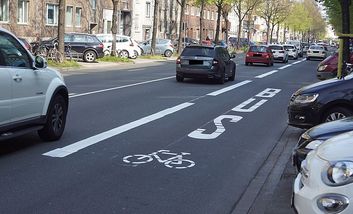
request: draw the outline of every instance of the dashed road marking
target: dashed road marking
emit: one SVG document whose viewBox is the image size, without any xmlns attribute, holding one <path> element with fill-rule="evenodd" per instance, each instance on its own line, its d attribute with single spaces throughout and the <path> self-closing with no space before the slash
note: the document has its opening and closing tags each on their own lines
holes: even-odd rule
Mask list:
<svg viewBox="0 0 353 214">
<path fill-rule="evenodd" d="M 273 74 L 279 71 L 277 70 L 272 70 L 272 71 L 259 75 L 254 78 L 263 78 Z"/>
<path fill-rule="evenodd" d="M 247 84 L 253 81 L 249 80 L 246 80 L 241 82 L 240 82 L 231 86 L 224 88 L 221 89 L 210 93 L 206 95 L 211 96 L 216 96 L 229 91 L 239 87 Z"/>
<path fill-rule="evenodd" d="M 277 69 L 281 70 L 292 66 L 290 63 L 289 65 L 283 66 Z"/>
</svg>

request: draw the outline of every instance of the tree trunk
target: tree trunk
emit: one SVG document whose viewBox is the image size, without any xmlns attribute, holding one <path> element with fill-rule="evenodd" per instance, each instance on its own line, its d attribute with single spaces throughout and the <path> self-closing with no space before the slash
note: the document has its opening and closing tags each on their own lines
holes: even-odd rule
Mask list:
<svg viewBox="0 0 353 214">
<path fill-rule="evenodd" d="M 238 25 L 239 23 L 238 28 L 237 45 L 236 44 L 238 50 L 240 47 L 240 41 L 242 26 L 242 19 L 239 19 Z"/>
<path fill-rule="evenodd" d="M 204 10 L 205 0 L 201 0 L 200 17 L 200 22 L 199 26 L 200 24 L 199 30 L 200 28 L 199 32 L 200 34 L 199 37 L 199 42 L 201 45 L 203 38 L 203 22 Z"/>
<path fill-rule="evenodd" d="M 159 4 L 159 0 L 155 0 L 154 10 L 153 25 L 152 37 L 151 46 L 151 54 L 152 56 L 155 55 L 156 39 L 158 27 L 158 18 Z"/>
<path fill-rule="evenodd" d="M 178 46 L 177 53 L 180 54 L 181 52 L 182 40 L 182 36 L 183 26 L 184 18 L 185 8 L 186 0 L 181 0 L 181 7 L 180 16 L 179 29 L 178 42 Z M 186 25 L 185 28 L 184 30 L 186 30 Z"/>
<path fill-rule="evenodd" d="M 270 36 L 270 41 L 271 45 L 273 42 L 273 33 L 275 26 L 275 24 L 272 24 Z"/>
<path fill-rule="evenodd" d="M 278 22 L 276 33 L 277 42 L 279 45 L 279 35 L 280 25 Z"/>
<path fill-rule="evenodd" d="M 61 63 L 64 59 L 65 49 L 64 39 L 65 31 L 65 16 L 66 0 L 60 0 L 59 3 L 59 15 L 58 32 L 58 50 L 61 54 L 62 58 L 60 60 Z"/>
<path fill-rule="evenodd" d="M 222 5 L 218 5 L 217 8 L 218 15 L 217 16 L 217 23 L 216 30 L 216 34 L 214 40 L 215 38 L 215 43 L 217 44 L 219 40 L 220 28 L 221 23 L 221 19 Z"/>
<path fill-rule="evenodd" d="M 118 7 L 119 1 L 113 0 L 113 7 L 112 24 L 112 29 L 111 27 L 112 35 L 113 39 L 112 39 L 111 56 L 117 56 L 116 49 L 116 37 L 118 26 L 118 19 L 117 15 L 118 11 Z"/>
<path fill-rule="evenodd" d="M 226 38 L 225 39 L 226 44 L 228 44 L 228 22 L 229 22 L 228 18 L 228 14 L 227 12 L 225 19 L 225 28 L 226 26 L 225 35 Z"/>
<path fill-rule="evenodd" d="M 164 36 L 165 34 L 169 40 L 170 38 L 171 40 L 170 35 L 168 32 L 168 21 L 170 24 L 171 18 L 171 16 L 169 22 L 168 20 L 168 12 L 167 7 L 168 9 L 168 2 L 170 1 L 166 0 L 164 2 Z M 169 35 L 166 35 L 167 33 Z"/>
<path fill-rule="evenodd" d="M 266 28 L 267 26 L 266 35 L 266 44 L 270 43 L 269 42 L 269 38 L 270 34 L 269 36 L 270 32 L 270 22 L 268 21 L 266 21 Z"/>
</svg>

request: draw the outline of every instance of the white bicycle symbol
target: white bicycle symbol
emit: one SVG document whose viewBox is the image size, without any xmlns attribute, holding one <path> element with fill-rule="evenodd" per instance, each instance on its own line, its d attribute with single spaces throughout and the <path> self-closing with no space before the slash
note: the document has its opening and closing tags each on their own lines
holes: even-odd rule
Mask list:
<svg viewBox="0 0 353 214">
<path fill-rule="evenodd" d="M 190 153 L 182 152 L 179 154 L 175 153 L 171 153 L 170 150 L 159 150 L 159 151 L 151 153 L 151 154 L 144 155 L 146 154 L 140 154 L 130 155 L 123 158 L 123 161 L 126 163 L 138 165 L 138 164 L 142 164 L 150 162 L 155 158 L 159 163 L 163 163 L 166 167 L 171 168 L 180 169 L 184 169 L 192 167 L 196 164 L 192 161 L 191 160 L 183 159 L 183 155 L 190 155 Z M 163 160 L 160 156 L 161 155 L 171 155 L 172 157 Z"/>
</svg>

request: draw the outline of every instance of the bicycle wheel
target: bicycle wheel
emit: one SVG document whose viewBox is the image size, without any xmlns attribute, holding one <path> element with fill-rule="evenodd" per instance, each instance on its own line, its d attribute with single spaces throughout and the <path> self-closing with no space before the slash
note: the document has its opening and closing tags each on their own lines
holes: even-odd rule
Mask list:
<svg viewBox="0 0 353 214">
<path fill-rule="evenodd" d="M 55 59 L 54 57 L 55 61 L 55 62 L 60 63 L 62 63 L 64 60 L 63 55 L 58 51 L 56 51 L 55 54 Z"/>
<path fill-rule="evenodd" d="M 136 164 L 141 164 L 150 162 L 154 159 L 151 156 L 147 155 L 139 154 L 135 154 L 137 155 L 130 155 L 123 158 L 123 162 L 127 163 Z"/>
<path fill-rule="evenodd" d="M 191 161 L 192 160 L 182 159 L 173 159 L 175 160 L 166 161 L 164 164 L 165 166 L 169 168 L 182 169 L 190 168 L 194 166 L 195 166 L 195 162 Z"/>
</svg>

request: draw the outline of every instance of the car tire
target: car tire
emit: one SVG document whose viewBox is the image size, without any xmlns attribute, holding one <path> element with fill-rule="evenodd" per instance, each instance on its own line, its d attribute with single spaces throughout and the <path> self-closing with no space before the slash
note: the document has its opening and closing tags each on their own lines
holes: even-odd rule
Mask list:
<svg viewBox="0 0 353 214">
<path fill-rule="evenodd" d="M 41 139 L 45 141 L 54 141 L 60 139 L 64 131 L 66 122 L 67 106 L 67 104 L 64 98 L 60 95 L 56 95 L 50 104 L 47 114 L 46 118 L 46 122 L 43 128 L 44 129 L 38 130 L 38 134 Z"/>
<path fill-rule="evenodd" d="M 334 107 L 325 112 L 325 113 L 321 121 L 322 123 L 331 121 L 344 118 L 353 115 L 353 111 L 347 108 L 343 107 Z"/>
<path fill-rule="evenodd" d="M 164 53 L 164 56 L 167 57 L 171 57 L 173 53 L 172 51 L 168 50 L 167 49 Z"/>
<path fill-rule="evenodd" d="M 95 52 L 91 50 L 87 50 L 89 51 L 84 52 L 83 59 L 85 62 L 94 62 L 96 60 L 97 56 Z"/>
<path fill-rule="evenodd" d="M 110 56 L 111 52 L 109 50 L 105 50 L 104 52 L 104 56 Z"/>
<path fill-rule="evenodd" d="M 127 50 L 122 50 L 121 52 L 120 50 L 119 57 L 122 58 L 129 58 L 129 54 Z"/>
<path fill-rule="evenodd" d="M 134 56 L 131 56 L 132 59 L 136 59 L 138 57 L 138 53 L 135 49 L 133 52 L 134 52 Z"/>
<path fill-rule="evenodd" d="M 244 63 L 246 64 L 244 65 L 249 66 L 249 63 L 247 62 Z"/>
<path fill-rule="evenodd" d="M 184 78 L 184 77 L 177 75 L 176 76 L 176 81 L 179 82 L 183 82 Z"/>
<path fill-rule="evenodd" d="M 234 65 L 233 69 L 232 70 L 232 76 L 230 77 L 229 78 L 230 81 L 234 81 L 235 79 L 236 66 Z"/>
<path fill-rule="evenodd" d="M 306 60 L 310 61 L 310 57 L 307 57 Z"/>
</svg>

